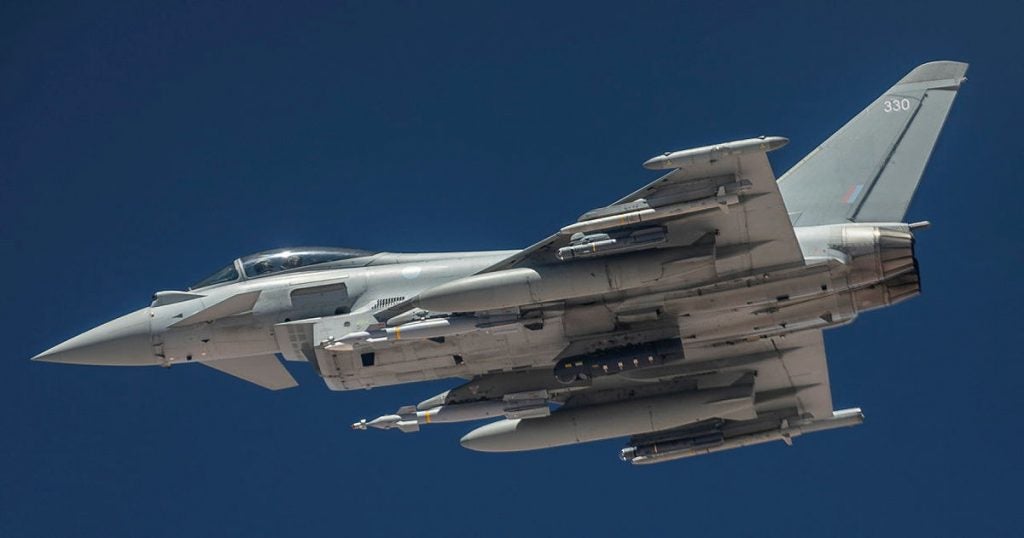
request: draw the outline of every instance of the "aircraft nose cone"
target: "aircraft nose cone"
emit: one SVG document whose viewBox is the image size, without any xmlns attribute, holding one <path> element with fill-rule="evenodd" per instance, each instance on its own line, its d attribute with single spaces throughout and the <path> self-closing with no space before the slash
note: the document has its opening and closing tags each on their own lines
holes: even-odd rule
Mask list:
<svg viewBox="0 0 1024 538">
<path fill-rule="evenodd" d="M 133 366 L 158 365 L 163 362 L 155 355 L 151 339 L 149 309 L 145 308 L 113 320 L 72 338 L 36 356 L 31 360 L 38 361 L 71 364 L 114 366 Z"/>
</svg>

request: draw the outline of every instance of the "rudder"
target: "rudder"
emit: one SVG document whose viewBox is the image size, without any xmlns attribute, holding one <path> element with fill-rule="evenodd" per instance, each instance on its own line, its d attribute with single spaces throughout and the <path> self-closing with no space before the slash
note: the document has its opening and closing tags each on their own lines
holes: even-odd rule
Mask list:
<svg viewBox="0 0 1024 538">
<path fill-rule="evenodd" d="M 899 222 L 903 219 L 960 85 L 965 79 L 968 63 L 938 60 L 918 66 L 809 154 L 779 179 L 779 186 L 794 226 L 808 226 L 849 222 Z"/>
</svg>

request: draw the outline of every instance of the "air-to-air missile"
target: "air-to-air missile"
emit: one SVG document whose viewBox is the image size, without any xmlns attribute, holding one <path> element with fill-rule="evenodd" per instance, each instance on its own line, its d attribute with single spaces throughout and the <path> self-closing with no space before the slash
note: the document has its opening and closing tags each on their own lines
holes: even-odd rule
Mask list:
<svg viewBox="0 0 1024 538">
<path fill-rule="evenodd" d="M 404 406 L 391 415 L 384 415 L 372 420 L 363 419 L 351 425 L 353 429 L 364 430 L 369 427 L 379 429 L 389 429 L 396 428 L 406 433 L 418 431 L 421 424 L 452 423 L 472 421 L 501 416 L 510 419 L 540 418 L 550 415 L 550 408 L 544 392 L 530 393 L 508 394 L 501 400 L 493 400 L 459 403 L 446 403 L 450 390 L 414 405 Z"/>
</svg>

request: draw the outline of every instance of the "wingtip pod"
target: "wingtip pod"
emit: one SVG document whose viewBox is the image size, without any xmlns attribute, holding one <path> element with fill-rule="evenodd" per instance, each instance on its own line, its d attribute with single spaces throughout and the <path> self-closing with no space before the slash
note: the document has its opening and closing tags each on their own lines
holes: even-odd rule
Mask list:
<svg viewBox="0 0 1024 538">
<path fill-rule="evenodd" d="M 968 63 L 955 61 L 934 61 L 919 65 L 898 81 L 896 85 L 913 84 L 928 82 L 941 82 L 940 86 L 953 86 L 957 87 L 966 79 L 965 75 L 969 65 Z"/>
<path fill-rule="evenodd" d="M 777 136 L 763 136 L 755 138 L 747 139 L 719 144 L 665 153 L 647 160 L 642 164 L 646 168 L 652 170 L 673 169 L 704 162 L 710 162 L 727 157 L 756 152 L 768 152 L 783 147 L 790 141 L 786 138 Z"/>
</svg>

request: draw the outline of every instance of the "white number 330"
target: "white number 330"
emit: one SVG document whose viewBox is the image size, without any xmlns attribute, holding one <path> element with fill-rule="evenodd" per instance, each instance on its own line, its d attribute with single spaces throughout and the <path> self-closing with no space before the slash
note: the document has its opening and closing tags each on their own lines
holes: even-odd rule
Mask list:
<svg viewBox="0 0 1024 538">
<path fill-rule="evenodd" d="M 883 110 L 887 113 L 905 111 L 909 110 L 911 105 L 910 99 L 905 98 L 900 99 L 888 99 L 883 102 Z"/>
</svg>

